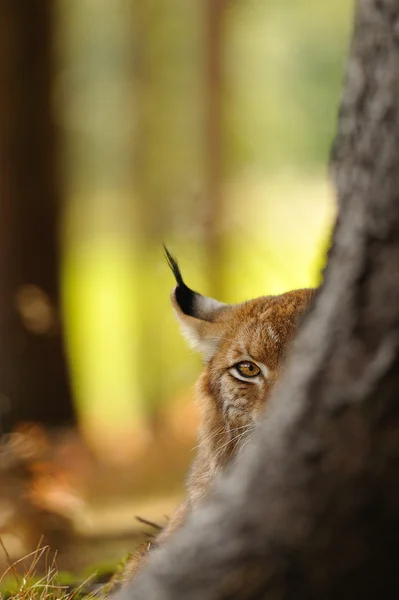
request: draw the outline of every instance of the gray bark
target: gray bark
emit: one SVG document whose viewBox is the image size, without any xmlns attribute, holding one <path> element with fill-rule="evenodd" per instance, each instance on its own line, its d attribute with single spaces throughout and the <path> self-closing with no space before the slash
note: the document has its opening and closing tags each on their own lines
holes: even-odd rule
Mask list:
<svg viewBox="0 0 399 600">
<path fill-rule="evenodd" d="M 399 0 L 359 0 L 333 159 L 340 211 L 322 287 L 300 333 L 284 376 L 275 393 L 266 418 L 232 470 L 218 483 L 212 497 L 165 547 L 155 554 L 130 588 L 118 594 L 118 600 L 313 599 L 381 599 L 398 597 L 399 581 L 399 209 Z"/>
</svg>

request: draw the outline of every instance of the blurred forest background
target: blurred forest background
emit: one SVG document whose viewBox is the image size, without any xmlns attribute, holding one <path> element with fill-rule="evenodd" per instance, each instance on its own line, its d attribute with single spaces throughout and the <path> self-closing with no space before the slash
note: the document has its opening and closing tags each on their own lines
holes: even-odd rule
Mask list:
<svg viewBox="0 0 399 600">
<path fill-rule="evenodd" d="M 201 368 L 199 358 L 187 351 L 168 303 L 174 280 L 163 258 L 162 241 L 179 258 L 186 280 L 193 288 L 227 302 L 318 284 L 335 210 L 326 167 L 334 132 L 352 11 L 352 2 L 243 0 L 0 0 L 0 490 L 0 536 L 10 558 L 0 552 L 0 575 L 9 561 L 35 549 L 41 537 L 54 548 L 64 569 L 82 568 L 93 561 L 117 561 L 144 529 L 134 515 L 162 521 L 178 502 L 195 438 L 196 417 L 192 405 L 192 386 Z"/>
</svg>

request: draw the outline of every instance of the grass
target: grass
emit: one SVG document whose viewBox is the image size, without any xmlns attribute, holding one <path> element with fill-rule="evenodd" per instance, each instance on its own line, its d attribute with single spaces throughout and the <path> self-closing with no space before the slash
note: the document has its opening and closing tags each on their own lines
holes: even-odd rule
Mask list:
<svg viewBox="0 0 399 600">
<path fill-rule="evenodd" d="M 59 572 L 56 561 L 56 554 L 53 554 L 48 546 L 39 547 L 22 559 L 12 562 L 0 537 L 0 544 L 7 558 L 8 566 L 0 579 L 0 600 L 77 600 L 103 597 L 101 584 L 96 583 L 97 573 L 93 574 L 79 583 L 67 573 Z M 38 575 L 38 566 L 45 563 L 45 575 Z M 22 566 L 23 574 L 19 571 Z"/>
</svg>

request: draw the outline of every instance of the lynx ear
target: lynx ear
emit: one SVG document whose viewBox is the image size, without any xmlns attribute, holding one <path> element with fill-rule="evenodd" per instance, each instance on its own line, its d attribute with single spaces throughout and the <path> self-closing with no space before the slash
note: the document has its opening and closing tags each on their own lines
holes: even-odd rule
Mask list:
<svg viewBox="0 0 399 600">
<path fill-rule="evenodd" d="M 184 335 L 194 349 L 199 350 L 205 361 L 209 360 L 215 352 L 219 339 L 216 325 L 214 324 L 214 320 L 217 314 L 227 305 L 217 301 L 212 298 L 204 296 L 192 290 L 184 283 L 178 264 L 164 245 L 165 254 L 167 261 L 176 279 L 177 285 L 172 292 L 171 297 L 172 304 L 182 329 Z"/>
</svg>

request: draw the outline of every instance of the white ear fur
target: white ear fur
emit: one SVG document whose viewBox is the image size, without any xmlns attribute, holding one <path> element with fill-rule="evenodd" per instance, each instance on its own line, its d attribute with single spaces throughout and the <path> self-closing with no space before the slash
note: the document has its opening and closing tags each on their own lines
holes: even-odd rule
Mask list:
<svg viewBox="0 0 399 600">
<path fill-rule="evenodd" d="M 181 330 L 189 345 L 192 349 L 199 352 L 202 356 L 205 362 L 209 361 L 215 353 L 219 340 L 217 337 L 201 336 L 197 327 L 193 327 L 177 314 L 180 324 Z M 188 317 L 189 319 L 198 320 L 193 318 Z"/>
<path fill-rule="evenodd" d="M 227 305 L 220 302 L 210 297 L 203 296 L 198 293 L 195 298 L 195 309 L 198 316 L 203 319 L 207 320 L 219 309 Z"/>
<path fill-rule="evenodd" d="M 171 293 L 171 299 L 175 314 L 180 324 L 181 330 L 184 336 L 192 348 L 200 353 L 205 361 L 210 360 L 216 350 L 219 340 L 216 327 L 210 320 L 214 312 L 225 305 L 209 297 L 203 296 L 199 294 L 195 294 L 195 306 L 194 311 L 196 316 L 185 314 L 181 309 L 176 299 L 175 290 Z"/>
</svg>

